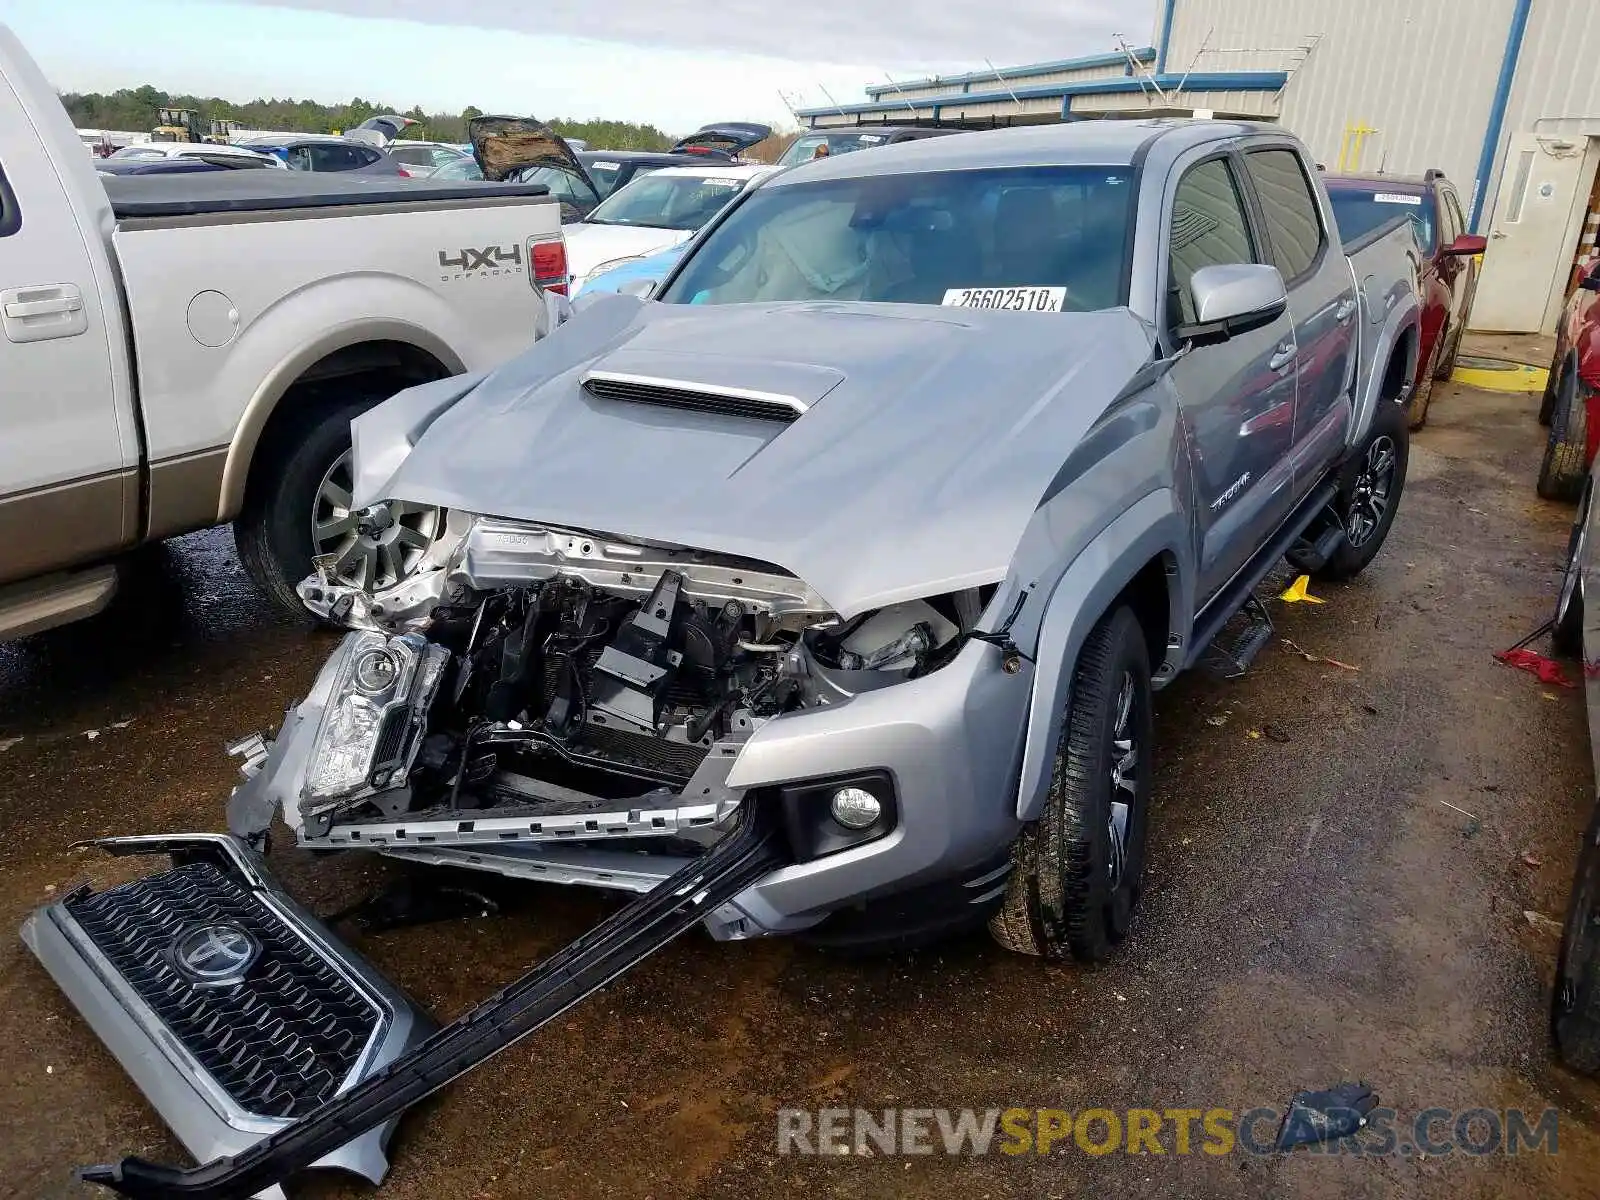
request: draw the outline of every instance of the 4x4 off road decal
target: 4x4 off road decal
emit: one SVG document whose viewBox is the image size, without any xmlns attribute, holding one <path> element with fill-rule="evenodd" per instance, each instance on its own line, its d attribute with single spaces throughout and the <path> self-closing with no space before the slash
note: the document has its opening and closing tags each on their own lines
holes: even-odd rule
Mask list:
<svg viewBox="0 0 1600 1200">
<path fill-rule="evenodd" d="M 440 268 L 448 271 L 453 269 L 454 273 L 441 276 L 442 281 L 471 277 L 485 277 L 507 273 L 522 274 L 522 248 L 516 244 L 506 251 L 497 245 L 481 248 L 463 248 L 453 255 L 444 250 L 438 251 L 438 263 Z"/>
</svg>

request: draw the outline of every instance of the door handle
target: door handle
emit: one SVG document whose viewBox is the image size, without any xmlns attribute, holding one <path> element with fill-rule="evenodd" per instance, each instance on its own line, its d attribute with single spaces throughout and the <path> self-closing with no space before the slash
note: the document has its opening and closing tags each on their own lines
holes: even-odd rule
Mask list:
<svg viewBox="0 0 1600 1200">
<path fill-rule="evenodd" d="M 52 315 L 62 315 L 79 311 L 84 306 L 80 296 L 62 296 L 56 298 L 40 300 L 6 303 L 3 308 L 5 317 L 16 320 L 21 320 Z"/>
<path fill-rule="evenodd" d="M 82 293 L 76 284 L 64 283 L 51 285 L 37 285 L 0 291 L 0 330 L 8 342 L 20 344 L 74 337 L 85 333 L 88 328 L 88 313 Z"/>
<path fill-rule="evenodd" d="M 1277 348 L 1275 352 L 1268 360 L 1268 365 L 1271 370 L 1277 371 L 1293 362 L 1296 355 L 1296 349 L 1294 345 L 1287 343 L 1282 343 Z"/>
<path fill-rule="evenodd" d="M 1357 304 L 1354 298 L 1346 298 L 1337 307 L 1334 314 L 1336 321 L 1341 324 L 1347 324 L 1356 312 Z"/>
</svg>

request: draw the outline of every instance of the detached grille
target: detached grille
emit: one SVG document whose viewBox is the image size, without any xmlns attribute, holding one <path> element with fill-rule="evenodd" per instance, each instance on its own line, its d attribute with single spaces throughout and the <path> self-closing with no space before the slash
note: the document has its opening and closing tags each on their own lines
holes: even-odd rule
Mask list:
<svg viewBox="0 0 1600 1200">
<path fill-rule="evenodd" d="M 382 1018 L 374 1005 L 247 889 L 209 863 L 196 862 L 101 893 L 70 900 L 65 907 L 84 932 L 180 1042 L 243 1110 L 263 1116 L 293 1118 L 308 1114 L 333 1097 L 362 1054 Z M 261 950 L 241 982 L 208 988 L 194 983 L 173 964 L 173 946 L 180 937 L 218 923 L 248 931 Z"/>
<path fill-rule="evenodd" d="M 638 377 L 597 373 L 589 374 L 583 383 L 584 390 L 599 398 L 790 424 L 806 411 L 806 404 L 793 397 L 779 394 L 693 387 Z"/>
</svg>

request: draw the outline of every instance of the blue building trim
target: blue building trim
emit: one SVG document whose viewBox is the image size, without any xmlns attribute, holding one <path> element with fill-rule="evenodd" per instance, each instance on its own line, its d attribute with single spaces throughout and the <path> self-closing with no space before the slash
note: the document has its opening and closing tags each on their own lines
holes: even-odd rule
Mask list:
<svg viewBox="0 0 1600 1200">
<path fill-rule="evenodd" d="M 1174 20 L 1177 0 L 1164 0 L 1163 14 L 1156 58 L 1156 70 L 1158 74 L 1165 73 Z"/>
<path fill-rule="evenodd" d="M 1017 87 L 1008 90 L 976 92 L 958 96 L 946 95 L 927 97 L 896 98 L 890 101 L 801 109 L 795 114 L 806 119 L 840 114 L 889 116 L 910 109 L 931 111 L 941 106 L 956 107 L 1017 99 L 1063 98 L 1063 113 L 1069 110 L 1071 97 L 1079 95 L 1129 94 L 1149 91 L 1150 78 L 1123 77 Z M 1181 83 L 1184 92 L 1233 91 L 1278 91 L 1288 82 L 1287 72 L 1240 71 L 1161 75 L 1153 76 L 1155 83 L 1164 89 L 1176 91 Z"/>
<path fill-rule="evenodd" d="M 1490 176 L 1498 153 L 1506 113 L 1519 60 L 1532 0 L 1516 0 L 1488 123 L 1475 178 L 1470 225 L 1475 232 L 1479 229 Z"/>
<path fill-rule="evenodd" d="M 1065 71 L 1124 65 L 1129 61 L 1121 52 L 1104 54 L 1003 68 L 1003 74 L 1006 79 L 1025 78 Z M 907 89 L 945 84 L 997 83 L 994 71 L 983 71 L 898 82 L 898 88 Z M 1153 47 L 1141 47 L 1131 52 L 1135 60 L 1142 63 L 1151 63 L 1157 60 L 1157 50 Z M 877 97 L 896 91 L 896 84 L 872 84 L 863 88 L 867 95 Z"/>
</svg>

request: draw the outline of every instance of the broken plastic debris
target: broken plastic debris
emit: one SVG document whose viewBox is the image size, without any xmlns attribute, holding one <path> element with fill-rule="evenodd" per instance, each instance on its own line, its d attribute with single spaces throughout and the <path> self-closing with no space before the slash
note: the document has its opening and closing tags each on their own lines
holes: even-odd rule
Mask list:
<svg viewBox="0 0 1600 1200">
<path fill-rule="evenodd" d="M 1543 866 L 1543 860 L 1537 856 L 1531 851 L 1523 853 L 1521 860 L 1524 864 L 1531 868 L 1537 868 Z"/>
<path fill-rule="evenodd" d="M 1303 602 L 1320 605 L 1327 602 L 1322 599 L 1311 595 L 1308 590 L 1310 582 L 1310 575 L 1299 575 L 1279 597 L 1283 601 L 1287 603 L 1298 603 Z"/>
<path fill-rule="evenodd" d="M 1570 688 L 1576 686 L 1566 675 L 1560 663 L 1527 648 L 1515 648 L 1497 653 L 1493 657 L 1504 665 L 1533 674 L 1544 684 Z"/>
<path fill-rule="evenodd" d="M 20 736 L 7 738 L 0 738 L 0 752 L 4 752 L 21 743 L 24 739 Z"/>
<path fill-rule="evenodd" d="M 1376 1106 L 1378 1098 L 1375 1092 L 1365 1083 L 1344 1083 L 1323 1091 L 1301 1091 L 1293 1097 L 1280 1127 L 1276 1148 L 1283 1152 L 1298 1145 L 1325 1143 L 1355 1134 L 1367 1124 L 1367 1114 Z"/>
</svg>

